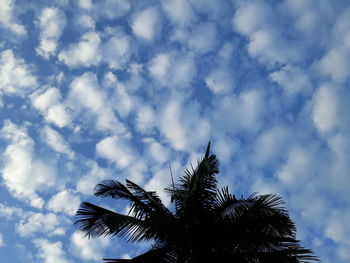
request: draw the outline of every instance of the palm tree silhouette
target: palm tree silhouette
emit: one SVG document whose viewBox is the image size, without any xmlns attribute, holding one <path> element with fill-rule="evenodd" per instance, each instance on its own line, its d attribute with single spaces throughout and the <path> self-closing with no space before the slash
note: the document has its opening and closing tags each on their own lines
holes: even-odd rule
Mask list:
<svg viewBox="0 0 350 263">
<path fill-rule="evenodd" d="M 147 191 L 127 179 L 125 184 L 112 180 L 105 181 L 95 186 L 95 195 L 101 197 L 108 197 L 129 200 L 131 207 L 127 216 L 95 205 L 84 201 L 77 210 L 75 225 L 89 237 L 94 237 L 111 235 L 124 238 L 129 242 L 153 241 L 152 249 L 132 259 L 104 259 L 104 263 L 120 263 L 124 262 L 135 263 L 203 263 L 207 262 L 262 263 L 305 263 L 318 259 L 313 255 L 311 250 L 304 248 L 296 238 L 296 229 L 283 205 L 283 200 L 274 194 L 262 195 L 252 195 L 246 198 L 238 199 L 228 191 L 228 186 L 218 190 L 216 176 L 219 171 L 219 162 L 214 154 L 210 154 L 210 141 L 209 143 L 204 158 L 198 161 L 197 167 L 191 170 L 185 169 L 185 175 L 179 179 L 179 183 L 165 189 L 170 195 L 175 205 L 175 213 L 169 210 L 154 191 Z"/>
</svg>

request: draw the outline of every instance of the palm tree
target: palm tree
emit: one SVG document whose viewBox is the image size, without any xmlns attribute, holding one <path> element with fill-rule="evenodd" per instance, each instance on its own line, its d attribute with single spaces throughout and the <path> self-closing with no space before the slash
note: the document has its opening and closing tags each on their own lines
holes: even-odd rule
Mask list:
<svg viewBox="0 0 350 263">
<path fill-rule="evenodd" d="M 172 201 L 175 205 L 175 213 L 168 209 L 155 192 L 146 190 L 127 179 L 125 184 L 112 180 L 105 181 L 95 186 L 95 195 L 101 197 L 110 197 L 116 199 L 124 199 L 130 202 L 131 206 L 128 215 L 121 214 L 95 205 L 87 202 L 83 202 L 76 214 L 75 225 L 89 237 L 94 237 L 110 235 L 124 238 L 130 242 L 153 241 L 153 246 L 149 251 L 132 259 L 104 259 L 104 263 L 164 263 L 232 262 L 239 263 L 306 263 L 317 259 L 309 249 L 303 248 L 296 238 L 296 229 L 283 205 L 283 200 L 274 194 L 262 195 L 252 195 L 246 198 L 238 199 L 228 191 L 228 186 L 218 190 L 216 176 L 219 171 L 219 163 L 215 155 L 210 153 L 210 141 L 204 157 L 199 161 L 196 168 L 191 170 L 185 169 L 185 175 L 180 178 L 178 183 L 165 189 L 170 195 Z"/>
</svg>

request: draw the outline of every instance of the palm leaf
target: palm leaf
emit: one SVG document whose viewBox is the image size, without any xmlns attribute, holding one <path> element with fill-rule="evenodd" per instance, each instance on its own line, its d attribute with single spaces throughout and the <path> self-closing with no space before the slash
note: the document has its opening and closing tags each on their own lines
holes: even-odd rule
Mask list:
<svg viewBox="0 0 350 263">
<path fill-rule="evenodd" d="M 126 180 L 128 189 L 132 190 L 133 192 L 134 197 L 141 201 L 145 204 L 155 212 L 160 213 L 170 214 L 170 212 L 164 205 L 159 197 L 156 193 L 155 191 L 147 191 L 143 189 L 143 188 L 129 180 Z"/>
<path fill-rule="evenodd" d="M 77 212 L 76 215 L 75 225 L 88 237 L 95 237 L 100 236 L 115 235 L 119 237 L 125 237 L 129 241 L 139 241 L 148 240 L 155 237 L 151 234 L 150 227 L 145 221 L 129 216 L 117 213 L 112 211 L 95 205 L 87 202 L 83 202 Z"/>
<path fill-rule="evenodd" d="M 171 196 L 173 201 L 175 201 L 178 209 L 180 213 L 193 211 L 204 209 L 210 209 L 215 201 L 215 199 L 217 188 L 217 181 L 215 176 L 219 171 L 219 162 L 214 154 L 210 154 L 210 143 L 209 141 L 204 158 L 198 162 L 197 168 L 191 170 L 185 169 L 185 175 L 180 178 L 180 184 L 175 185 L 175 187 L 169 187 L 165 189 Z"/>
<path fill-rule="evenodd" d="M 95 195 L 102 197 L 111 197 L 117 199 L 125 199 L 131 202 L 131 206 L 129 214 L 135 217 L 140 219 L 144 219 L 151 216 L 155 213 L 160 213 L 168 215 L 171 213 L 163 204 L 160 199 L 155 192 L 146 192 L 143 188 L 132 182 L 126 179 L 126 185 L 114 180 L 107 180 L 95 186 Z"/>
</svg>

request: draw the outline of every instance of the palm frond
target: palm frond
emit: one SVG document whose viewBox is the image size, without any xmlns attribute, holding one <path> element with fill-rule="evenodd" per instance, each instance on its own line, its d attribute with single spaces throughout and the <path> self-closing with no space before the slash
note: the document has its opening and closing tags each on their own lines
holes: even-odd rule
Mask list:
<svg viewBox="0 0 350 263">
<path fill-rule="evenodd" d="M 260 252 L 259 252 L 254 255 L 254 253 L 249 256 L 251 256 L 259 260 L 258 262 L 265 263 L 278 263 L 282 262 L 289 263 L 308 263 L 311 261 L 320 261 L 317 257 L 312 254 L 313 252 L 309 249 L 304 248 L 298 243 L 293 243 L 291 244 L 286 244 L 284 248 L 279 250 Z"/>
<path fill-rule="evenodd" d="M 213 209 L 214 211 L 218 211 L 220 212 L 225 211 L 226 208 L 233 204 L 237 202 L 237 200 L 235 196 L 229 193 L 228 186 L 226 186 L 219 190 L 217 190 L 217 191 L 214 204 L 213 205 Z"/>
<path fill-rule="evenodd" d="M 154 236 L 150 234 L 149 227 L 145 221 L 129 216 L 117 213 L 112 211 L 87 202 L 83 202 L 80 206 L 76 214 L 76 218 L 75 223 L 78 229 L 85 233 L 85 236 L 89 237 L 94 237 L 111 235 L 115 235 L 119 237 L 125 237 L 129 241 L 137 241 L 148 240 L 154 238 Z"/>
<path fill-rule="evenodd" d="M 154 212 L 170 214 L 170 212 L 165 206 L 162 202 L 158 195 L 157 195 L 155 191 L 147 191 L 143 189 L 143 188 L 129 180 L 126 180 L 126 186 L 133 192 L 133 196 L 137 198 L 137 199 L 141 201 L 153 210 Z"/>
<path fill-rule="evenodd" d="M 257 217 L 263 216 L 276 215 L 276 214 L 288 216 L 288 214 L 284 207 L 284 202 L 282 198 L 278 196 L 271 194 L 266 195 L 257 195 L 259 196 L 252 195 L 245 199 L 235 200 L 232 198 L 226 197 L 225 202 L 222 202 L 220 209 L 222 208 L 221 212 L 223 216 L 229 216 L 232 218 L 236 218 L 244 214 Z"/>
<path fill-rule="evenodd" d="M 214 154 L 210 154 L 210 143 L 209 141 L 204 158 L 198 162 L 197 168 L 189 170 L 185 168 L 185 175 L 179 179 L 180 183 L 175 185 L 175 187 L 169 187 L 165 189 L 171 196 L 173 201 L 175 201 L 179 211 L 194 211 L 197 209 L 210 209 L 215 201 L 215 199 L 217 188 L 217 181 L 215 176 L 219 171 L 219 162 Z"/>
<path fill-rule="evenodd" d="M 170 211 L 165 207 L 160 199 L 155 192 L 146 192 L 143 188 L 132 182 L 126 179 L 126 185 L 114 180 L 107 180 L 95 186 L 95 195 L 102 197 L 111 197 L 117 199 L 125 199 L 131 202 L 131 206 L 129 214 L 137 218 L 142 219 L 152 216 L 155 212 L 169 215 Z"/>
<path fill-rule="evenodd" d="M 226 194 L 225 202 L 221 202 L 219 207 L 217 205 L 217 212 L 226 222 L 227 231 L 223 230 L 223 236 L 225 236 L 227 240 L 237 240 L 234 242 L 241 243 L 241 247 L 250 248 L 255 250 L 263 245 L 266 247 L 278 247 L 284 242 L 288 241 L 290 242 L 294 240 L 296 231 L 295 226 L 283 206 L 284 202 L 280 197 L 273 195 L 266 195 L 258 196 L 252 195 L 246 199 L 236 200 L 228 197 L 227 192 Z M 230 235 L 234 236 L 233 239 Z"/>
<path fill-rule="evenodd" d="M 112 180 L 105 180 L 95 186 L 94 191 L 95 196 L 100 197 L 109 197 L 117 199 L 121 198 L 122 199 L 132 200 L 133 196 L 131 192 L 129 190 L 125 185 L 118 181 Z"/>
</svg>

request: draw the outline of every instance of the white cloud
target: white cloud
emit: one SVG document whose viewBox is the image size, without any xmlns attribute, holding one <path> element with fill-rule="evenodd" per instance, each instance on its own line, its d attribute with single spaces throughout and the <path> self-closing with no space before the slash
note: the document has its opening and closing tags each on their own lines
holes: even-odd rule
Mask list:
<svg viewBox="0 0 350 263">
<path fill-rule="evenodd" d="M 36 49 L 37 53 L 47 59 L 51 56 L 55 55 L 57 47 L 57 42 L 66 24 L 66 19 L 64 13 L 58 9 L 53 7 L 48 7 L 43 9 L 38 20 L 38 25 L 41 31 L 40 36 L 40 43 L 38 48 Z"/>
<path fill-rule="evenodd" d="M 54 3 L 55 1 L 58 5 L 59 6 L 63 6 L 64 7 L 68 5 L 69 4 L 69 0 L 54 0 Z"/>
<path fill-rule="evenodd" d="M 69 158 L 73 158 L 74 157 L 74 153 L 71 149 L 69 143 L 56 131 L 50 127 L 49 126 L 45 126 L 42 131 L 41 133 L 43 141 L 48 144 L 51 148 L 57 152 L 66 154 Z"/>
<path fill-rule="evenodd" d="M 44 204 L 44 200 L 37 193 L 55 185 L 56 170 L 54 166 L 46 161 L 40 159 L 35 156 L 34 147 L 34 141 L 27 134 L 26 128 L 15 125 L 10 121 L 6 120 L 1 131 L 1 136 L 9 140 L 10 144 L 6 148 L 3 155 L 4 165 L 2 169 L 2 176 L 5 184 L 13 196 L 27 202 L 32 206 L 38 208 L 42 208 Z"/>
<path fill-rule="evenodd" d="M 3 237 L 3 235 L 0 231 L 0 247 L 2 247 L 6 245 Z"/>
<path fill-rule="evenodd" d="M 63 62 L 70 67 L 74 68 L 77 67 L 86 67 L 97 66 L 101 61 L 101 54 L 99 48 L 101 42 L 99 34 L 95 32 L 90 32 L 83 34 L 79 42 L 69 45 L 67 48 L 60 52 L 58 56 L 59 60 Z"/>
<path fill-rule="evenodd" d="M 222 135 L 214 141 L 213 147 L 213 151 L 217 156 L 220 161 L 221 162 L 227 164 L 231 162 L 234 157 L 235 152 L 238 150 L 238 143 L 234 140 L 230 138 L 227 136 L 222 136 Z"/>
<path fill-rule="evenodd" d="M 162 2 L 162 6 L 167 16 L 168 16 L 169 20 L 177 26 L 188 26 L 193 22 L 196 20 L 196 15 L 192 8 L 190 3 L 188 1 L 182 0 L 172 0 L 168 1 L 164 1 Z"/>
<path fill-rule="evenodd" d="M 36 77 L 32 75 L 31 71 L 28 66 L 22 58 L 16 58 L 13 53 L 12 50 L 8 49 L 0 53 L 0 80 L 1 78 L 0 87 L 0 92 L 9 94 L 13 94 L 23 96 L 27 94 L 35 88 L 37 84 Z"/>
<path fill-rule="evenodd" d="M 328 75 L 335 81 L 342 83 L 346 81 L 347 80 L 349 76 L 349 71 L 346 69 L 350 68 L 350 47 L 348 48 L 342 46 L 331 49 L 319 62 L 319 65 L 320 69 L 323 74 Z"/>
<path fill-rule="evenodd" d="M 137 101 L 137 97 L 131 96 L 132 91 L 129 86 L 128 83 L 124 83 L 118 80 L 117 76 L 111 72 L 107 72 L 104 77 L 103 84 L 102 82 L 103 87 L 111 90 L 113 94 L 110 99 L 110 104 L 112 108 L 116 111 L 121 118 L 127 117 L 131 112 L 135 110 L 135 107 L 139 104 Z"/>
<path fill-rule="evenodd" d="M 334 211 L 329 215 L 328 222 L 326 229 L 326 236 L 333 240 L 333 241 L 341 243 L 345 245 L 350 245 L 349 234 L 350 236 L 350 229 L 348 225 L 348 223 L 350 219 L 350 213 L 345 209 L 341 211 Z"/>
<path fill-rule="evenodd" d="M 151 62 L 149 68 L 149 70 L 154 77 L 158 79 L 161 79 L 165 77 L 169 69 L 171 62 L 171 56 L 168 54 L 159 54 L 155 56 Z"/>
<path fill-rule="evenodd" d="M 249 54 L 253 57 L 258 58 L 260 62 L 270 65 L 274 65 L 276 63 L 285 63 L 298 61 L 300 59 L 301 51 L 297 43 L 294 42 L 287 38 L 287 36 L 282 29 L 278 27 L 276 23 L 280 18 L 278 13 L 272 11 L 271 7 L 264 2 L 252 1 L 247 2 L 243 2 L 236 11 L 233 17 L 233 28 L 247 37 L 249 41 L 247 46 Z"/>
<path fill-rule="evenodd" d="M 283 196 L 283 191 L 280 184 L 274 180 L 270 179 L 272 178 L 268 178 L 261 176 L 256 176 L 251 186 L 250 187 L 251 192 L 256 192 L 260 194 L 269 194 L 273 193 L 280 196 Z"/>
<path fill-rule="evenodd" d="M 205 145 L 207 143 L 209 136 L 211 127 L 209 121 L 200 115 L 200 109 L 198 104 L 194 103 L 187 105 L 179 98 L 177 98 L 168 102 L 163 108 L 160 113 L 160 116 L 158 124 L 159 131 L 163 134 L 172 147 L 177 150 L 187 150 L 192 151 L 197 146 Z"/>
<path fill-rule="evenodd" d="M 72 105 L 76 105 L 75 110 L 78 107 L 90 109 L 92 111 L 97 111 L 102 108 L 105 103 L 105 95 L 99 86 L 95 75 L 91 73 L 86 73 L 81 76 L 74 79 L 70 86 L 69 99 L 73 101 Z"/>
<path fill-rule="evenodd" d="M 121 178 L 127 178 L 133 182 L 140 184 L 144 183 L 146 177 L 148 172 L 150 171 L 148 169 L 150 165 L 151 164 L 147 161 L 150 160 L 145 158 L 148 158 L 143 156 L 139 156 L 130 164 L 132 165 L 128 166 L 125 170 L 124 169 L 121 175 Z"/>
<path fill-rule="evenodd" d="M 104 62 L 107 63 L 110 68 L 117 69 L 123 68 L 129 60 L 132 53 L 131 47 L 132 45 L 131 38 L 124 33 L 122 32 L 116 32 L 110 39 L 103 43 L 101 47 L 103 59 Z"/>
<path fill-rule="evenodd" d="M 158 54 L 150 61 L 148 69 L 153 78 L 159 82 L 160 86 L 169 87 L 174 87 L 187 88 L 191 83 L 196 73 L 196 66 L 195 61 L 192 55 L 188 54 L 162 53 Z"/>
<path fill-rule="evenodd" d="M 147 153 L 153 161 L 160 163 L 162 163 L 166 162 L 170 160 L 170 153 L 169 149 L 155 140 L 150 138 L 144 140 L 147 146 Z"/>
<path fill-rule="evenodd" d="M 136 157 L 135 151 L 131 146 L 129 140 L 116 136 L 110 136 L 112 137 L 107 137 L 100 141 L 96 146 L 96 154 L 101 157 L 111 161 L 115 162 L 118 167 L 123 169 L 130 165 L 134 161 Z"/>
<path fill-rule="evenodd" d="M 189 0 L 189 2 L 197 13 L 209 20 L 215 21 L 219 21 L 224 20 L 228 16 L 232 14 L 231 3 L 233 1 L 218 0 L 214 1 L 208 0 Z"/>
<path fill-rule="evenodd" d="M 314 99 L 314 106 L 312 114 L 312 118 L 315 125 L 318 130 L 321 134 L 327 132 L 331 131 L 338 126 L 339 122 L 339 100 L 338 95 L 336 91 L 336 86 L 325 85 L 321 87 L 315 92 Z"/>
<path fill-rule="evenodd" d="M 161 23 L 160 19 L 159 14 L 156 8 L 152 7 L 135 14 L 132 20 L 131 27 L 134 34 L 138 37 L 147 41 L 151 41 L 154 40 L 161 29 Z"/>
<path fill-rule="evenodd" d="M 93 2 L 90 0 L 78 0 L 78 4 L 80 8 L 88 10 L 91 10 L 93 7 Z"/>
<path fill-rule="evenodd" d="M 345 262 L 343 263 L 349 262 L 350 258 L 350 253 L 348 247 L 349 246 L 339 246 L 337 250 L 337 256 L 338 256 L 340 260 L 343 260 L 340 262 Z"/>
<path fill-rule="evenodd" d="M 21 25 L 15 22 L 14 13 L 15 4 L 15 0 L 2 0 L 0 3 L 0 24 L 16 34 L 21 35 L 26 35 L 26 29 Z"/>
<path fill-rule="evenodd" d="M 332 37 L 333 43 L 332 43 L 334 46 L 343 45 L 348 48 L 350 48 L 349 35 L 350 37 L 350 23 L 348 17 L 349 19 L 350 11 L 350 7 L 347 7 L 343 9 L 341 14 L 337 13 L 334 17 L 335 23 L 332 29 Z"/>
<path fill-rule="evenodd" d="M 309 34 L 319 32 L 324 32 L 326 31 L 319 31 L 328 26 L 326 21 L 329 19 L 333 19 L 330 11 L 327 5 L 328 5 L 327 1 L 321 2 L 323 1 L 316 1 L 314 2 L 310 1 L 288 0 L 281 3 L 282 10 L 283 10 L 294 18 L 294 24 L 295 28 L 303 33 Z M 317 39 L 319 36 L 312 35 L 312 38 Z"/>
<path fill-rule="evenodd" d="M 97 79 L 95 75 L 91 73 L 84 73 L 83 75 L 74 79 L 70 86 L 71 87 L 69 95 L 69 98 L 74 100 L 74 103 L 78 103 L 82 108 L 87 108 L 93 111 L 97 111 L 103 107 L 106 99 L 105 95 L 99 86 Z"/>
<path fill-rule="evenodd" d="M 87 161 L 87 165 L 89 168 L 89 172 L 85 175 L 82 176 L 77 183 L 76 188 L 79 192 L 85 195 L 89 195 L 93 194 L 93 190 L 96 184 L 105 179 L 106 179 L 109 174 L 107 170 L 100 167 L 98 166 L 97 162 Z"/>
<path fill-rule="evenodd" d="M 287 202 L 292 206 L 294 211 L 300 210 L 300 214 L 303 220 L 309 223 L 312 223 L 314 228 L 323 231 L 324 226 L 326 219 L 329 215 L 329 207 L 331 206 L 330 202 L 333 202 L 324 195 L 319 195 L 321 185 L 314 181 L 305 184 L 296 191 L 293 189 L 291 189 L 292 194 L 290 200 Z M 312 206 L 308 205 L 304 200 L 312 200 Z M 315 221 L 314 218 L 321 218 L 325 219 L 325 220 Z M 316 195 L 320 198 L 315 198 Z M 314 178 L 309 178 L 312 180 Z"/>
<path fill-rule="evenodd" d="M 153 129 L 154 130 L 156 119 L 154 110 L 151 106 L 147 105 L 142 105 L 137 109 L 136 118 L 136 127 L 139 132 L 143 134 L 147 134 L 152 133 Z"/>
<path fill-rule="evenodd" d="M 38 248 L 39 251 L 38 256 L 44 263 L 69 263 L 72 262 L 68 260 L 66 254 L 63 249 L 63 245 L 62 242 L 50 242 L 49 240 L 41 238 L 38 238 L 33 240 L 34 245 Z"/>
<path fill-rule="evenodd" d="M 268 64 L 295 62 L 300 56 L 299 51 L 297 46 L 291 44 L 286 40 L 277 32 L 273 31 L 273 29 L 268 28 L 266 29 L 260 30 L 252 34 L 248 46 L 248 51 L 251 56 L 256 57 L 262 62 Z"/>
<path fill-rule="evenodd" d="M 214 123 L 212 123 L 212 127 L 221 127 L 221 132 L 226 132 L 232 134 L 236 132 L 243 131 L 250 131 L 252 132 L 256 131 L 260 128 L 261 124 L 262 117 L 264 106 L 263 94 L 257 90 L 247 90 L 237 95 L 235 94 L 224 96 L 214 101 L 213 104 L 216 108 L 216 111 L 214 111 L 212 116 Z M 227 118 L 228 115 L 231 118 Z"/>
<path fill-rule="evenodd" d="M 185 149 L 188 143 L 189 138 L 187 136 L 186 132 L 186 128 L 190 128 L 185 126 L 182 120 L 183 117 L 182 106 L 178 101 L 172 101 L 166 105 L 162 113 L 162 116 L 160 120 L 160 130 L 170 142 L 173 148 L 177 150 L 181 150 Z"/>
<path fill-rule="evenodd" d="M 270 78 L 275 82 L 282 86 L 282 87 L 287 95 L 307 94 L 311 91 L 313 86 L 309 77 L 306 72 L 294 66 L 286 65 L 288 66 L 284 66 L 281 70 L 274 72 L 270 74 Z"/>
<path fill-rule="evenodd" d="M 15 207 L 6 206 L 1 203 L 0 204 L 0 216 L 5 217 L 7 219 L 13 219 L 15 217 L 21 217 L 23 213 L 23 210 L 21 208 Z"/>
<path fill-rule="evenodd" d="M 217 27 L 215 23 L 209 22 L 203 22 L 194 27 L 194 28 L 189 36 L 188 44 L 190 48 L 201 55 L 204 55 L 210 52 L 214 51 L 218 44 L 218 38 Z"/>
<path fill-rule="evenodd" d="M 166 164 L 161 167 L 156 169 L 152 172 L 153 175 L 148 181 L 143 188 L 149 191 L 156 191 L 156 192 L 161 199 L 163 203 L 167 206 L 170 204 L 170 197 L 164 190 L 164 188 L 168 187 L 172 182 L 168 164 Z M 172 171 L 174 176 L 179 172 L 182 167 L 181 166 L 179 162 L 173 161 L 171 164 Z"/>
<path fill-rule="evenodd" d="M 69 190 L 64 190 L 51 197 L 47 204 L 47 208 L 52 211 L 57 212 L 62 212 L 72 216 L 73 215 L 75 214 L 81 202 L 80 198 L 71 191 Z"/>
<path fill-rule="evenodd" d="M 288 139 L 290 135 L 290 131 L 289 128 L 276 126 L 262 132 L 255 140 L 252 154 L 253 162 L 258 165 L 265 165 L 277 162 L 279 162 L 285 150 L 289 143 Z"/>
<path fill-rule="evenodd" d="M 67 107 L 61 103 L 61 96 L 59 88 L 49 87 L 43 91 L 39 91 L 32 94 L 31 98 L 33 106 L 39 110 L 43 114 L 46 121 L 52 123 L 61 128 L 69 125 L 71 121 L 71 117 Z"/>
<path fill-rule="evenodd" d="M 25 237 L 30 237 L 34 236 L 38 233 L 42 233 L 51 236 L 61 236 L 65 234 L 65 228 L 61 225 L 66 225 L 71 222 L 64 216 L 58 216 L 53 213 L 42 214 L 44 213 L 33 213 L 31 212 L 24 215 L 16 225 L 16 229 L 20 236 Z"/>
<path fill-rule="evenodd" d="M 97 261 L 102 259 L 103 255 L 103 251 L 110 246 L 110 240 L 106 237 L 101 237 L 97 239 L 93 239 L 83 238 L 84 234 L 81 232 L 77 231 L 72 234 L 71 239 L 70 248 L 71 250 L 76 256 L 85 260 L 93 260 Z"/>
<path fill-rule="evenodd" d="M 216 68 L 212 70 L 206 78 L 205 76 L 205 82 L 208 88 L 215 94 L 226 94 L 232 91 L 234 87 L 233 86 L 233 71 L 231 68 L 227 67 L 214 67 Z"/>
<path fill-rule="evenodd" d="M 131 3 L 127 0 L 100 0 L 95 3 L 95 7 L 97 15 L 108 19 L 117 19 L 122 17 L 126 15 L 130 12 L 131 8 Z"/>
<path fill-rule="evenodd" d="M 289 187 L 294 186 L 302 185 L 309 180 L 312 175 L 313 177 L 313 170 L 312 168 L 315 164 L 312 154 L 307 150 L 303 148 L 298 147 L 294 147 L 289 151 L 286 163 L 282 167 L 276 174 L 276 177 L 284 184 Z"/>
<path fill-rule="evenodd" d="M 236 11 L 233 17 L 233 24 L 234 28 L 244 35 L 248 36 L 257 31 L 263 26 L 269 23 L 272 13 L 270 7 L 262 2 L 255 1 L 243 2 Z"/>
<path fill-rule="evenodd" d="M 56 104 L 49 108 L 48 108 L 45 118 L 48 122 L 52 123 L 61 128 L 67 126 L 68 126 L 71 121 L 71 118 L 69 114 L 68 110 L 64 105 L 60 104 Z"/>
<path fill-rule="evenodd" d="M 348 135 L 344 132 L 338 132 L 333 135 L 329 136 L 327 142 L 330 152 L 327 160 L 329 162 L 326 168 L 325 166 L 327 176 L 325 181 L 328 188 L 333 188 L 338 193 L 342 192 L 346 193 L 350 186 L 350 179 L 348 175 L 348 172 L 350 168 L 350 144 L 348 140 Z"/>
<path fill-rule="evenodd" d="M 59 104 L 59 103 L 61 99 L 61 95 L 59 89 L 51 87 L 49 88 L 40 94 L 34 94 L 32 99 L 33 101 L 33 105 L 34 107 L 39 109 L 40 110 L 47 110 L 50 106 L 54 105 Z"/>
<path fill-rule="evenodd" d="M 67 103 L 72 110 L 75 115 L 84 114 L 91 117 L 91 116 L 96 120 L 94 124 L 97 130 L 104 131 L 111 131 L 114 133 L 123 133 L 125 130 L 124 126 L 120 123 L 117 117 L 114 112 L 113 107 L 109 105 L 108 96 L 103 89 L 102 90 L 98 83 L 95 75 L 91 73 L 84 73 L 84 74 L 74 79 L 71 84 L 67 101 Z"/>
<path fill-rule="evenodd" d="M 232 43 L 228 41 L 226 42 L 225 42 L 219 50 L 218 49 L 217 56 L 224 62 L 230 62 L 234 53 L 235 49 L 235 45 Z"/>
<path fill-rule="evenodd" d="M 77 14 L 76 18 L 76 22 L 79 27 L 83 29 L 89 29 L 91 30 L 95 28 L 95 22 L 93 18 L 90 15 L 86 14 Z"/>
</svg>

